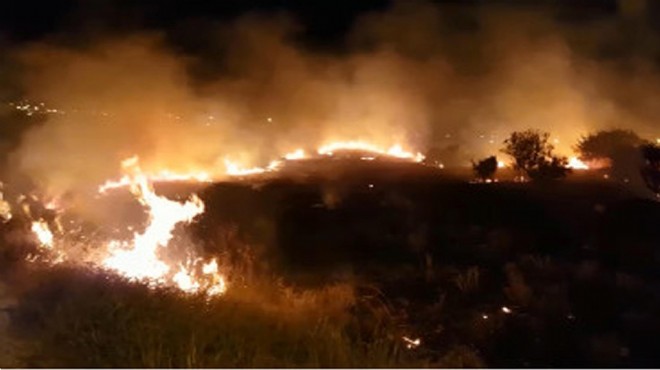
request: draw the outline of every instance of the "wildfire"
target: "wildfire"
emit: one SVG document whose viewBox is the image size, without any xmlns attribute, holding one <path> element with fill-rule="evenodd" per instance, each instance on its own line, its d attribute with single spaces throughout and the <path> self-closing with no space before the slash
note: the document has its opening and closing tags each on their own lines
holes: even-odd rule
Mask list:
<svg viewBox="0 0 660 370">
<path fill-rule="evenodd" d="M 270 164 L 266 167 L 254 167 L 246 168 L 237 163 L 225 158 L 224 162 L 226 169 L 226 174 L 230 176 L 247 176 L 251 175 L 260 174 L 276 170 L 281 166 L 281 162 L 276 160 L 270 162 Z"/>
<path fill-rule="evenodd" d="M 570 157 L 568 163 L 568 167 L 577 170 L 588 170 L 590 167 L 585 163 L 575 156 L 571 156 L 573 157 Z"/>
<path fill-rule="evenodd" d="M 53 245 L 53 235 L 49 228 L 47 223 L 42 220 L 32 222 L 31 229 L 36 236 L 39 241 L 40 245 L 49 249 L 52 249 Z"/>
<path fill-rule="evenodd" d="M 345 150 L 356 150 L 370 152 L 375 154 L 389 156 L 402 159 L 408 159 L 418 163 L 424 160 L 424 155 L 418 152 L 416 153 L 404 150 L 402 146 L 398 144 L 393 145 L 387 149 L 374 144 L 362 141 L 341 141 L 339 142 L 331 142 L 320 147 L 317 151 L 318 154 L 332 156 L 336 151 Z"/>
<path fill-rule="evenodd" d="M 298 149 L 290 153 L 285 154 L 284 157 L 287 160 L 295 160 L 304 159 L 306 158 L 306 154 L 304 150 L 302 149 Z"/>
<path fill-rule="evenodd" d="M 152 182 L 181 181 L 210 182 L 213 180 L 212 176 L 207 172 L 182 173 L 178 173 L 167 170 L 163 170 L 154 174 L 144 175 Z M 132 177 L 125 175 L 118 180 L 108 180 L 98 188 L 99 192 L 103 194 L 110 190 L 120 188 L 131 186 L 132 182 Z"/>
<path fill-rule="evenodd" d="M 66 240 L 56 243 L 48 223 L 41 219 L 32 222 L 31 230 L 41 246 L 55 252 L 48 260 L 55 264 L 66 261 L 76 263 L 82 263 L 113 272 L 132 280 L 145 282 L 150 286 L 173 286 L 188 294 L 202 292 L 210 296 L 223 294 L 227 288 L 225 278 L 219 271 L 216 259 L 206 261 L 202 258 L 189 255 L 185 263 L 177 264 L 163 258 L 163 253 L 169 245 L 175 228 L 178 224 L 191 222 L 194 217 L 202 213 L 205 207 L 200 198 L 193 194 L 186 202 L 181 203 L 156 194 L 152 185 L 153 179 L 141 171 L 137 156 L 122 161 L 122 170 L 127 173 L 119 180 L 106 182 L 97 189 L 101 194 L 110 189 L 126 186 L 148 213 L 147 227 L 141 232 L 135 232 L 131 240 L 112 240 L 99 243 L 102 247 L 99 254 L 81 255 L 69 252 Z M 159 179 L 164 177 L 171 178 L 172 173 L 162 172 L 154 178 Z M 60 211 L 56 200 L 47 203 Z M 55 222 L 61 232 L 61 225 L 56 217 Z M 204 181 L 207 177 L 194 177 L 199 181 Z M 29 208 L 25 212 L 29 216 Z"/>
<path fill-rule="evenodd" d="M 226 290 L 224 279 L 217 271 L 217 262 L 213 261 L 216 267 L 215 271 L 207 273 L 208 269 L 203 269 L 203 275 L 212 275 L 205 279 L 200 279 L 195 272 L 195 266 L 200 263 L 202 259 L 196 259 L 187 266 L 182 265 L 177 273 L 171 275 L 171 268 L 159 255 L 160 250 L 166 248 L 173 236 L 173 231 L 176 225 L 183 222 L 189 222 L 204 211 L 204 204 L 195 194 L 183 204 L 157 195 L 154 191 L 149 178 L 139 170 L 137 157 L 132 157 L 122 162 L 122 168 L 132 173 L 123 177 L 118 183 L 123 185 L 128 184 L 131 192 L 146 208 L 149 214 L 148 225 L 142 233 L 135 233 L 133 238 L 130 242 L 114 240 L 108 243 L 108 248 L 111 255 L 101 262 L 104 267 L 132 279 L 145 280 L 153 284 L 172 284 L 187 292 L 196 292 L 204 289 L 208 293 L 220 294 Z M 103 191 L 108 188 L 107 183 L 98 190 Z"/>
</svg>

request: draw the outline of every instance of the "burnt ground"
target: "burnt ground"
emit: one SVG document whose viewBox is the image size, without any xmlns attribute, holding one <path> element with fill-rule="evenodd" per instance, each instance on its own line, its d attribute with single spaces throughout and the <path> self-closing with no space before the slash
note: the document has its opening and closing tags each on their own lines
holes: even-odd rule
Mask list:
<svg viewBox="0 0 660 370">
<path fill-rule="evenodd" d="M 208 208 L 194 226 L 194 232 L 210 251 L 231 249 L 233 244 L 247 245 L 278 274 L 299 285 L 317 285 L 339 280 L 351 280 L 377 289 L 396 315 L 402 315 L 424 342 L 422 350 L 442 352 L 463 345 L 479 354 L 488 366 L 658 366 L 660 361 L 654 347 L 660 337 L 660 252 L 660 202 L 637 197 L 618 184 L 583 175 L 551 184 L 472 184 L 465 180 L 464 174 L 401 163 L 373 163 L 345 162 L 322 167 L 315 163 L 312 171 L 296 170 L 261 179 L 212 184 L 200 193 Z"/>
</svg>

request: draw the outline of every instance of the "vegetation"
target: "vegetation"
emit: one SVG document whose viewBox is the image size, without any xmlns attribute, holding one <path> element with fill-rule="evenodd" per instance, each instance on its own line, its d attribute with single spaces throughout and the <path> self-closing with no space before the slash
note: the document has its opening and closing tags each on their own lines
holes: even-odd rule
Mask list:
<svg viewBox="0 0 660 370">
<path fill-rule="evenodd" d="M 505 147 L 502 151 L 513 158 L 514 162 L 514 169 L 520 172 L 521 176 L 525 175 L 535 181 L 560 179 L 566 176 L 571 170 L 567 167 L 567 159 L 565 158 L 554 156 L 552 152 L 554 148 L 548 141 L 550 134 L 543 132 L 543 133 L 536 130 L 525 130 L 527 131 L 514 132 L 504 141 Z"/>
<path fill-rule="evenodd" d="M 642 157 L 639 149 L 645 142 L 635 133 L 629 130 L 615 129 L 616 130 L 600 131 L 581 138 L 575 148 L 581 159 L 586 161 L 597 160 L 604 160 L 610 163 L 611 173 L 614 177 L 628 181 L 639 179 L 639 170 L 642 165 Z"/>
<path fill-rule="evenodd" d="M 579 154 L 580 159 L 586 161 L 602 159 L 610 160 L 616 162 L 622 159 L 630 150 L 638 147 L 645 142 L 637 134 L 629 130 L 615 129 L 613 130 L 602 130 L 582 137 L 578 142 L 575 149 Z"/>
<path fill-rule="evenodd" d="M 228 296 L 210 300 L 204 296 L 184 296 L 180 292 L 164 289 L 154 289 L 104 274 L 61 268 L 53 271 L 38 273 L 31 287 L 24 292 L 16 309 L 13 331 L 16 336 L 30 343 L 21 360 L 28 367 L 375 367 L 418 367 L 426 364 L 415 352 L 405 348 L 387 311 L 372 303 L 358 301 L 351 286 L 335 285 L 312 291 L 296 292 L 273 283 L 248 288 L 234 287 Z M 351 314 L 351 309 L 363 312 L 362 321 Z"/>
<path fill-rule="evenodd" d="M 642 154 L 645 162 L 641 171 L 642 176 L 648 188 L 656 194 L 660 194 L 660 146 L 652 144 L 647 144 L 642 147 Z"/>
<path fill-rule="evenodd" d="M 491 156 L 475 163 L 475 162 L 472 163 L 474 174 L 475 172 L 476 177 L 482 181 L 493 180 L 498 164 L 496 156 Z"/>
</svg>

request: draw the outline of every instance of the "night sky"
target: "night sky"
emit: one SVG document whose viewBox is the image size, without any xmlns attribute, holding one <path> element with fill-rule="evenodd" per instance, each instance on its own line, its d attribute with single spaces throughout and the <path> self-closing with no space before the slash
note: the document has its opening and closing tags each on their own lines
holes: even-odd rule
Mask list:
<svg viewBox="0 0 660 370">
<path fill-rule="evenodd" d="M 392 5 L 392 1 L 382 0 L 338 1 L 270 0 L 177 1 L 173 0 L 154 1 L 102 0 L 83 1 L 65 0 L 46 1 L 9 1 L 0 3 L 0 33 L 4 39 L 13 42 L 32 41 L 59 34 L 79 38 L 81 34 L 116 33 L 144 30 L 160 30 L 174 34 L 185 22 L 225 21 L 247 13 L 272 13 L 285 12 L 292 15 L 304 27 L 303 41 L 313 45 L 335 47 L 357 17 L 368 12 L 383 11 Z M 445 8 L 447 12 L 485 8 L 509 7 L 521 9 L 528 8 L 542 8 L 550 18 L 564 22 L 582 24 L 614 17 L 622 10 L 622 1 L 610 0 L 436 0 L 431 2 Z M 656 2 L 650 1 L 645 4 L 644 18 L 649 21 L 657 18 L 660 8 Z"/>
</svg>

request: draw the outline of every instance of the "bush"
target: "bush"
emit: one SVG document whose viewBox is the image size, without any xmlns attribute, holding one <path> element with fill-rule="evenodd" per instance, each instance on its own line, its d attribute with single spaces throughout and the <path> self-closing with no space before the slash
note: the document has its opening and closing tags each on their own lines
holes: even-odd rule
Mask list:
<svg viewBox="0 0 660 370">
<path fill-rule="evenodd" d="M 497 159 L 494 155 L 484 159 L 478 162 L 472 162 L 473 170 L 477 178 L 483 181 L 492 180 L 497 169 L 497 163 L 498 165 Z"/>
<path fill-rule="evenodd" d="M 554 148 L 548 141 L 549 137 L 549 133 L 544 133 L 534 130 L 525 130 L 527 131 L 514 132 L 504 141 L 505 147 L 502 151 L 510 156 L 514 159 L 514 169 L 536 181 L 541 180 L 551 180 L 564 178 L 571 171 L 567 166 L 568 162 L 566 158 L 554 156 L 552 152 Z"/>
</svg>

